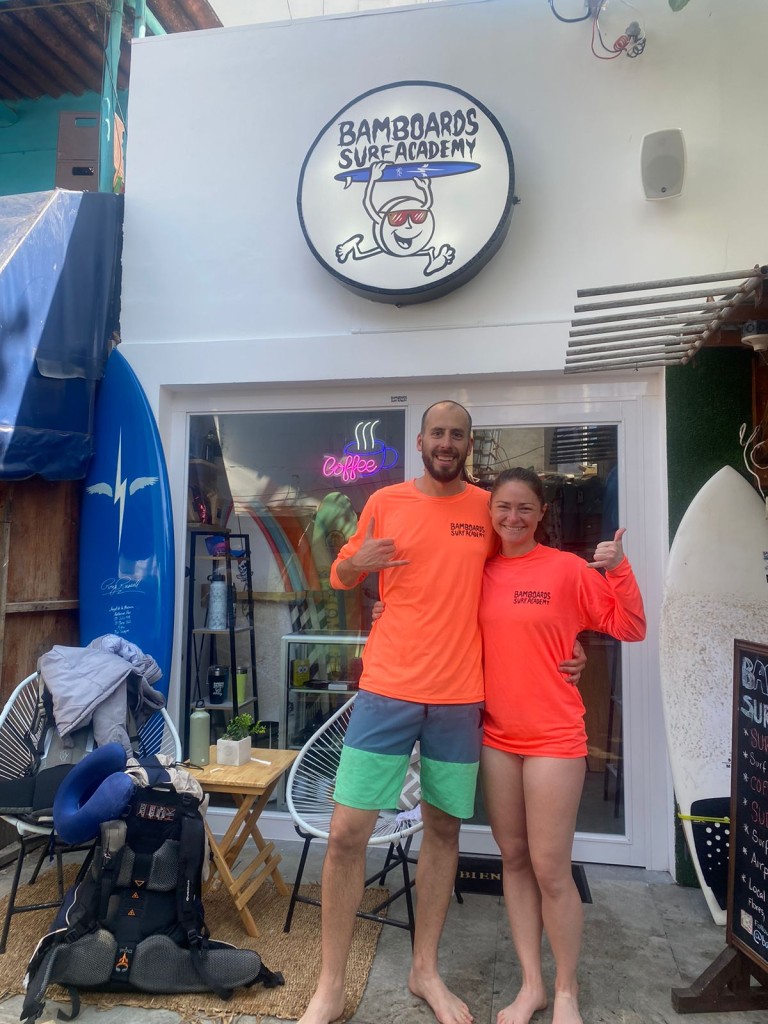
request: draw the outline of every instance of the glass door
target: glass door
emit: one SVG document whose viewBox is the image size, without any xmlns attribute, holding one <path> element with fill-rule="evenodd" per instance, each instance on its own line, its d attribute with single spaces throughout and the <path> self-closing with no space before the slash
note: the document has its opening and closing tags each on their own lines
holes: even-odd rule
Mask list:
<svg viewBox="0 0 768 1024">
<path fill-rule="evenodd" d="M 548 509 L 537 536 L 540 543 L 590 559 L 599 540 L 612 539 L 619 525 L 619 503 L 618 428 L 616 424 L 584 424 L 561 426 L 518 427 L 502 426 L 475 428 L 472 473 L 480 485 L 489 489 L 500 470 L 520 466 L 534 470 L 542 479 Z M 588 631 L 579 636 L 587 655 L 587 665 L 579 685 L 586 709 L 585 723 L 589 740 L 586 778 L 577 825 L 578 832 L 624 836 L 625 832 L 623 774 L 622 671 L 621 643 L 608 636 Z M 479 793 L 474 824 L 486 824 L 482 797 Z"/>
<path fill-rule="evenodd" d="M 641 580 L 645 545 L 645 518 L 655 499 L 642 474 L 654 463 L 640 425 L 639 404 L 613 395 L 610 400 L 590 401 L 559 386 L 548 393 L 543 386 L 510 389 L 503 404 L 481 404 L 499 393 L 491 384 L 470 390 L 475 442 L 472 473 L 481 486 L 489 487 L 499 470 L 515 466 L 530 467 L 542 477 L 549 508 L 541 541 L 590 559 L 598 541 L 613 537 L 618 526 L 627 527 L 626 549 Z M 606 636 L 587 631 L 579 637 L 589 658 L 579 686 L 585 703 L 588 741 L 587 772 L 577 825 L 573 859 L 601 863 L 650 865 L 657 855 L 653 844 L 661 845 L 660 831 L 652 817 L 664 815 L 664 789 L 653 792 L 654 770 L 646 756 L 652 747 L 663 776 L 664 748 L 652 734 L 653 709 L 644 680 L 649 670 L 649 644 L 623 644 Z M 479 792 L 474 820 L 462 828 L 462 851 L 496 854 Z"/>
</svg>

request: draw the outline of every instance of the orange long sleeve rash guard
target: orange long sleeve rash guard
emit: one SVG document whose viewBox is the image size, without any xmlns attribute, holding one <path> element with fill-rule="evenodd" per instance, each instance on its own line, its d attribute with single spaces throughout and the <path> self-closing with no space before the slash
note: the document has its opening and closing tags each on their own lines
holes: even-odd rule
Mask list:
<svg viewBox="0 0 768 1024">
<path fill-rule="evenodd" d="M 583 702 L 578 687 L 567 682 L 556 666 L 572 656 L 576 635 L 585 628 L 607 633 L 622 641 L 639 641 L 645 637 L 646 626 L 642 598 L 633 572 L 627 558 L 604 576 L 578 556 L 539 545 L 526 555 L 511 558 L 498 555 L 488 561 L 484 571 L 480 610 L 485 680 L 484 745 L 525 756 L 583 757 L 587 752 Z"/>
<path fill-rule="evenodd" d="M 379 572 L 380 596 L 385 606 L 382 616 L 374 623 L 364 651 L 360 688 L 397 699 L 432 704 L 470 703 L 483 701 L 482 646 L 477 618 L 484 562 L 496 548 L 495 535 L 490 523 L 487 492 L 470 484 L 458 495 L 434 498 L 419 491 L 412 480 L 380 489 L 371 496 L 362 512 L 355 535 L 344 545 L 331 569 L 331 586 L 348 590 L 338 577 L 335 565 L 358 552 L 372 516 L 377 538 L 394 538 L 397 559 L 409 559 L 409 564 Z"/>
</svg>

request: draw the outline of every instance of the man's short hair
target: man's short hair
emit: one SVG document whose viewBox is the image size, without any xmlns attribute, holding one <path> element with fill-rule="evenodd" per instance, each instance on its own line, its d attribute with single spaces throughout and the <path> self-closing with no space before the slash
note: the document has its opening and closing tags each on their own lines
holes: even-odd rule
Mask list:
<svg viewBox="0 0 768 1024">
<path fill-rule="evenodd" d="M 448 399 L 436 402 L 429 406 L 423 413 L 421 421 L 421 435 L 425 432 L 427 418 L 430 412 L 437 406 L 445 404 L 452 405 L 462 410 L 467 419 L 468 434 L 471 434 L 472 428 L 472 419 L 468 410 L 459 403 L 453 400 Z"/>
</svg>

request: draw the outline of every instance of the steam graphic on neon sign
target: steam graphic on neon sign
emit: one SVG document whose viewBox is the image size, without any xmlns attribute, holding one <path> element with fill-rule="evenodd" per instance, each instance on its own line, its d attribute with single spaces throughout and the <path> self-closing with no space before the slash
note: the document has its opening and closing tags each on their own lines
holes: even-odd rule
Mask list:
<svg viewBox="0 0 768 1024">
<path fill-rule="evenodd" d="M 375 429 L 381 420 L 358 422 L 355 428 L 355 440 L 347 443 L 340 458 L 333 455 L 325 455 L 322 470 L 324 477 L 340 477 L 346 482 L 352 482 L 362 476 L 372 476 L 396 465 L 399 457 L 397 451 L 376 438 Z"/>
</svg>

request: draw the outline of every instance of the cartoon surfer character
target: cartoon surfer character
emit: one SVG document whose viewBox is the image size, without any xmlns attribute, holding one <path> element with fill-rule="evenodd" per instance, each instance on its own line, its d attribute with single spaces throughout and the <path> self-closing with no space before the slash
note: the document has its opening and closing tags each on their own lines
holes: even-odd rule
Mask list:
<svg viewBox="0 0 768 1024">
<path fill-rule="evenodd" d="M 455 256 L 455 249 L 446 243 L 437 248 L 430 245 L 435 229 L 435 222 L 432 210 L 433 200 L 430 180 L 426 175 L 422 178 L 413 178 L 414 183 L 421 193 L 421 197 L 401 195 L 387 200 L 377 207 L 373 198 L 375 185 L 381 180 L 387 167 L 392 166 L 391 162 L 381 161 L 372 164 L 363 199 L 363 206 L 373 225 L 374 248 L 362 250 L 361 245 L 364 239 L 363 234 L 356 234 L 336 246 L 336 257 L 339 263 L 345 263 L 350 256 L 355 260 L 361 260 L 383 253 L 398 257 L 424 256 L 428 261 L 422 272 L 426 276 L 433 275 L 452 263 Z"/>
</svg>

